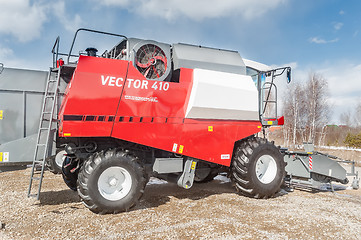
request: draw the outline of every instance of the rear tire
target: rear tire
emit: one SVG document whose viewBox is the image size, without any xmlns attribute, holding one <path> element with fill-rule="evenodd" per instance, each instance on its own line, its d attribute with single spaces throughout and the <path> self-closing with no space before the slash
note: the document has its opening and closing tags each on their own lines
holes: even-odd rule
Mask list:
<svg viewBox="0 0 361 240">
<path fill-rule="evenodd" d="M 285 163 L 282 155 L 277 147 L 265 139 L 254 137 L 250 137 L 236 146 L 234 151 L 232 165 L 232 180 L 240 194 L 255 198 L 268 198 L 273 196 L 278 192 L 279 192 L 285 176 Z"/>
<path fill-rule="evenodd" d="M 46 165 L 49 171 L 55 174 L 59 174 L 62 173 L 62 169 L 63 161 L 64 161 L 66 157 L 65 153 L 66 154 L 65 150 L 61 150 L 63 151 L 59 151 L 56 155 L 51 157 L 47 159 L 46 160 Z"/>
<path fill-rule="evenodd" d="M 133 206 L 134 206 L 142 195 L 146 184 L 146 175 L 143 166 L 138 163 L 138 159 L 134 156 L 126 152 L 113 149 L 106 152 L 95 153 L 83 165 L 78 176 L 78 193 L 84 205 L 94 212 L 102 214 L 111 213 L 116 213 L 129 210 Z"/>
</svg>

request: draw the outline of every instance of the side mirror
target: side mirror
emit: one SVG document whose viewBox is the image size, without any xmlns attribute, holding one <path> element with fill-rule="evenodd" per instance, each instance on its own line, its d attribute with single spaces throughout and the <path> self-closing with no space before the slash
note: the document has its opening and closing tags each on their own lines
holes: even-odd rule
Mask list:
<svg viewBox="0 0 361 240">
<path fill-rule="evenodd" d="M 4 67 L 3 63 L 0 63 L 0 74 L 1 74 L 4 68 L 3 65 Z"/>
<path fill-rule="evenodd" d="M 291 68 L 287 68 L 287 83 L 290 83 L 291 81 Z"/>
</svg>

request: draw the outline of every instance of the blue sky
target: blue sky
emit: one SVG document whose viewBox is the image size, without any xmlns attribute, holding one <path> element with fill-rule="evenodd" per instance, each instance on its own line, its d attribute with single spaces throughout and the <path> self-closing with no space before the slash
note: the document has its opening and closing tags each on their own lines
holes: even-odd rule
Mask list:
<svg viewBox="0 0 361 240">
<path fill-rule="evenodd" d="M 129 37 L 136 37 L 156 40 L 169 43 L 181 42 L 235 50 L 239 51 L 242 57 L 273 66 L 290 65 L 293 69 L 293 81 L 306 81 L 310 71 L 320 73 L 328 81 L 330 93 L 329 101 L 334 111 L 331 121 L 337 123 L 341 112 L 353 109 L 361 100 L 361 15 L 361 1 L 351 0 L 346 1 L 336 0 L 221 0 L 120 0 L 59 0 L 55 1 L 35 0 L 0 0 L 0 61 L 7 67 L 47 70 L 51 63 L 50 51 L 57 35 L 61 37 L 61 50 L 67 52 L 76 29 L 82 27 L 123 34 Z M 105 46 L 107 42 L 88 37 L 89 45 Z M 83 39 L 84 50 L 88 45 Z"/>
</svg>

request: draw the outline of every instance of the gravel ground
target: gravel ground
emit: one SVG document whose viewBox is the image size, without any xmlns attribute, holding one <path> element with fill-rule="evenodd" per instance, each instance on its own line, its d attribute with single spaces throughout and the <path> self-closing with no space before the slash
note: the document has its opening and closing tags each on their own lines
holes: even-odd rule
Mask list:
<svg viewBox="0 0 361 240">
<path fill-rule="evenodd" d="M 139 204 L 129 212 L 122 213 L 115 215 L 97 215 L 85 208 L 79 200 L 76 192 L 69 190 L 63 182 L 61 175 L 55 175 L 49 172 L 45 173 L 40 201 L 26 197 L 30 172 L 30 169 L 0 173 L 0 239 L 361 239 L 361 190 L 349 190 L 341 187 L 334 193 L 327 191 L 314 193 L 296 190 L 290 193 L 283 191 L 275 198 L 266 200 L 250 199 L 236 194 L 230 182 L 222 181 L 225 177 L 221 177 L 209 183 L 195 185 L 189 190 L 182 189 L 170 183 L 156 184 L 148 184 L 144 195 Z"/>
</svg>

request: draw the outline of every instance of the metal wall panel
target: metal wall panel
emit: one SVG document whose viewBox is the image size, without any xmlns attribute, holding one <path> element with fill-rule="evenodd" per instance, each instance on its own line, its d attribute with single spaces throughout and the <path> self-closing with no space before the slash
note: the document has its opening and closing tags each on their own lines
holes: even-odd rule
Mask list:
<svg viewBox="0 0 361 240">
<path fill-rule="evenodd" d="M 0 75 L 0 111 L 2 111 L 2 119 L 0 119 L 0 144 L 29 136 L 36 133 L 38 127 L 41 107 L 42 99 L 48 73 L 44 71 L 26 70 L 22 69 L 4 68 L 3 72 Z"/>
<path fill-rule="evenodd" d="M 0 108 L 3 112 L 3 117 L 0 121 L 0 144 L 15 140 L 23 137 L 23 129 L 24 123 L 23 110 L 22 105 L 23 107 L 23 94 L 20 92 L 0 92 Z"/>
<path fill-rule="evenodd" d="M 44 93 L 48 72 L 42 71 L 7 68 L 4 69 L 0 76 L 0 111 L 1 115 L 0 120 L 0 153 L 3 157 L 0 160 L 0 166 L 4 164 L 31 162 L 36 140 L 36 135 L 38 130 L 39 124 L 42 101 Z"/>
</svg>

